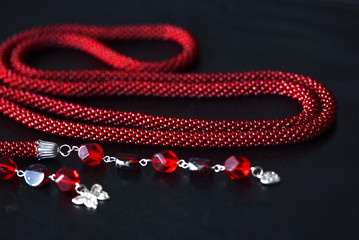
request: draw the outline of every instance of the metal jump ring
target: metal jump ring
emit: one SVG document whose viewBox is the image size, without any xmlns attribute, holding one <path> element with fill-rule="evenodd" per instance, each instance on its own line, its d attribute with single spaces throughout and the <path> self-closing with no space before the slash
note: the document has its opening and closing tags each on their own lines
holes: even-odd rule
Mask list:
<svg viewBox="0 0 359 240">
<path fill-rule="evenodd" d="M 59 151 L 62 156 L 65 157 L 66 157 L 70 155 L 72 148 L 67 144 L 65 144 L 61 146 L 60 147 Z M 67 152 L 63 152 L 63 148 L 67 148 L 68 150 Z"/>
</svg>

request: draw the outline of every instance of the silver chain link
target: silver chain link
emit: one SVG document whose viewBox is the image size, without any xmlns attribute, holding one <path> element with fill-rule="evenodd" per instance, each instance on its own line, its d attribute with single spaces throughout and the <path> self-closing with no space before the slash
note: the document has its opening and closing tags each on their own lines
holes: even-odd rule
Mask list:
<svg viewBox="0 0 359 240">
<path fill-rule="evenodd" d="M 147 166 L 148 162 L 152 162 L 152 159 L 142 159 L 139 161 L 140 165 L 144 167 L 145 166 Z"/>
<path fill-rule="evenodd" d="M 183 159 L 182 159 L 178 161 L 178 166 L 184 169 L 185 169 L 189 168 L 189 164 Z"/>
<path fill-rule="evenodd" d="M 218 164 L 216 165 L 215 165 L 211 168 L 216 172 L 220 172 L 225 170 L 225 167 L 223 165 Z"/>
<path fill-rule="evenodd" d="M 262 167 L 258 166 L 253 166 L 255 167 L 251 167 L 251 174 L 255 177 L 261 179 L 263 175 L 264 171 L 263 171 Z"/>
<path fill-rule="evenodd" d="M 25 173 L 23 170 L 20 170 L 16 169 L 15 171 L 18 177 L 24 177 Z"/>
<path fill-rule="evenodd" d="M 103 159 L 104 162 L 107 163 L 116 162 L 114 161 L 119 160 L 115 157 L 109 156 L 105 156 Z"/>
<path fill-rule="evenodd" d="M 56 180 L 55 175 L 56 174 L 53 174 L 48 177 L 48 178 L 53 181 L 55 181 Z"/>
<path fill-rule="evenodd" d="M 67 144 L 64 144 L 60 146 L 59 151 L 60 155 L 64 157 L 68 157 L 70 154 L 70 153 L 74 151 L 78 151 L 79 147 L 77 146 L 72 146 L 72 147 Z M 66 150 L 63 149 L 65 148 Z"/>
</svg>

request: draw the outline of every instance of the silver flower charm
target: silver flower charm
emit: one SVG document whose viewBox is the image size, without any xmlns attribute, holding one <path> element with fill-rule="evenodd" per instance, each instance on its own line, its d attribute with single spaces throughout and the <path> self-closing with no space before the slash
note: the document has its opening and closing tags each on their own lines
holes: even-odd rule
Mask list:
<svg viewBox="0 0 359 240">
<path fill-rule="evenodd" d="M 260 179 L 260 182 L 263 184 L 272 184 L 279 183 L 281 180 L 278 174 L 272 171 L 268 171 L 263 173 Z"/>
<path fill-rule="evenodd" d="M 251 172 L 253 176 L 259 179 L 262 184 L 267 185 L 271 185 L 279 183 L 281 180 L 281 179 L 278 174 L 272 171 L 268 171 L 264 172 L 262 168 L 258 166 L 256 166 L 251 168 Z"/>
<path fill-rule="evenodd" d="M 85 186 L 79 183 L 76 187 L 76 191 L 79 195 L 72 199 L 72 202 L 75 204 L 80 205 L 84 204 L 87 208 L 91 208 L 96 209 L 98 204 L 98 200 L 105 200 L 110 198 L 109 194 L 103 190 L 102 186 L 99 184 L 95 184 L 91 187 L 91 191 Z"/>
</svg>

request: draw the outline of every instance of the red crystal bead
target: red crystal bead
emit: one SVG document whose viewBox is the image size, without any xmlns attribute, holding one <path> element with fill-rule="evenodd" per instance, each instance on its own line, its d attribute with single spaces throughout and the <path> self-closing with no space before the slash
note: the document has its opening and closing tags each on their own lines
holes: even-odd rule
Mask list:
<svg viewBox="0 0 359 240">
<path fill-rule="evenodd" d="M 166 150 L 159 153 L 154 154 L 152 158 L 152 164 L 155 169 L 160 172 L 170 173 L 175 171 L 178 165 L 178 158 L 175 154 L 175 153 L 169 150 Z"/>
<path fill-rule="evenodd" d="M 246 158 L 241 156 L 231 156 L 226 160 L 224 165 L 225 167 L 225 172 L 232 180 L 236 180 L 244 178 L 248 176 L 251 172 L 251 165 L 250 161 Z"/>
<path fill-rule="evenodd" d="M 16 174 L 17 166 L 15 162 L 9 157 L 7 156 L 5 156 L 0 158 L 0 179 L 7 180 L 11 178 Z"/>
<path fill-rule="evenodd" d="M 57 185 L 62 192 L 73 191 L 75 190 L 76 185 L 80 183 L 79 174 L 76 170 L 65 168 L 60 168 L 55 174 L 55 181 Z"/>
<path fill-rule="evenodd" d="M 85 144 L 80 146 L 78 150 L 78 155 L 82 162 L 90 166 L 95 166 L 101 163 L 103 159 L 104 155 L 104 153 L 103 149 L 99 144 L 93 143 L 88 143 L 90 144 Z"/>
</svg>

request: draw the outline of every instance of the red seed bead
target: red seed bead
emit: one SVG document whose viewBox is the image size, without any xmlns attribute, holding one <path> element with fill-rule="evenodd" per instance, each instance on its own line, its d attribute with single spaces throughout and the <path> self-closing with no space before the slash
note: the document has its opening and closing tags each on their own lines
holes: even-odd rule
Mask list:
<svg viewBox="0 0 359 240">
<path fill-rule="evenodd" d="M 5 156 L 0 158 L 0 179 L 7 180 L 11 178 L 16 174 L 17 166 L 15 162 L 8 156 Z"/>
<path fill-rule="evenodd" d="M 152 164 L 155 169 L 160 172 L 171 173 L 175 171 L 178 165 L 178 158 L 175 154 L 175 153 L 169 150 L 166 150 L 159 153 L 154 154 L 152 158 Z"/>
<path fill-rule="evenodd" d="M 224 165 L 225 167 L 225 173 L 233 180 L 243 179 L 244 178 L 248 176 L 251 172 L 251 165 L 250 161 L 246 158 L 241 156 L 231 156 L 226 160 Z"/>
<path fill-rule="evenodd" d="M 80 146 L 78 150 L 78 155 L 81 161 L 86 164 L 90 166 L 95 166 L 101 163 L 103 159 L 104 155 L 104 153 L 103 149 L 99 144 L 93 143 L 88 143 L 90 144 L 85 144 Z"/>
<path fill-rule="evenodd" d="M 74 191 L 77 184 L 80 184 L 79 174 L 76 170 L 65 168 L 60 168 L 55 174 L 55 181 L 57 185 L 62 192 L 73 191 Z"/>
</svg>

